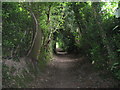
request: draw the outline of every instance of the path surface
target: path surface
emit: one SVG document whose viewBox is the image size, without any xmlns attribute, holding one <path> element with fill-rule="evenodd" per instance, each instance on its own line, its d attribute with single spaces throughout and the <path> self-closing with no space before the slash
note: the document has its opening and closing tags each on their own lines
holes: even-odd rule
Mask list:
<svg viewBox="0 0 120 90">
<path fill-rule="evenodd" d="M 91 64 L 83 58 L 82 57 L 80 58 L 73 56 L 75 55 L 70 55 L 66 54 L 63 52 L 59 53 L 59 55 L 55 56 L 54 55 L 54 60 L 50 63 L 49 64 L 43 73 L 32 82 L 31 83 L 28 87 L 33 88 L 100 88 L 115 87 L 113 86 L 117 83 L 110 77 L 105 79 L 101 77 L 100 76 L 101 73 L 97 71 L 93 68 L 92 64 Z"/>
</svg>

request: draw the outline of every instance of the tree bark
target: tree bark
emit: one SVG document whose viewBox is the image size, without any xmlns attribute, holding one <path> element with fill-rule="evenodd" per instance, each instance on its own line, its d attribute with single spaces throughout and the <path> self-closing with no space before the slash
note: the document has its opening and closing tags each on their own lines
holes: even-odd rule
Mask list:
<svg viewBox="0 0 120 90">
<path fill-rule="evenodd" d="M 34 20 L 35 26 L 36 31 L 34 37 L 30 50 L 28 52 L 27 56 L 28 56 L 36 60 L 37 60 L 40 53 L 40 49 L 42 37 L 42 33 L 40 27 L 39 29 L 39 24 L 38 20 L 39 16 L 37 19 L 37 15 L 36 17 L 34 13 L 30 8 L 31 17 L 32 16 Z"/>
</svg>

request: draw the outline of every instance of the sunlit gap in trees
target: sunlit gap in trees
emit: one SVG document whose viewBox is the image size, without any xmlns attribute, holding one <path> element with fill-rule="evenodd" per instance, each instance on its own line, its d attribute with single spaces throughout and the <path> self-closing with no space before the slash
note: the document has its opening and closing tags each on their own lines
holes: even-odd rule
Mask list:
<svg viewBox="0 0 120 90">
<path fill-rule="evenodd" d="M 60 47 L 57 41 L 56 43 L 56 48 L 59 48 Z"/>
</svg>

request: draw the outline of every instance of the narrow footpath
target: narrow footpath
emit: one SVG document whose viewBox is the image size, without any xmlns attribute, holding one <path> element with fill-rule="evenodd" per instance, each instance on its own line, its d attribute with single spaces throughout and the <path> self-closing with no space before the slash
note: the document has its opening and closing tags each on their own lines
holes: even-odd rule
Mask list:
<svg viewBox="0 0 120 90">
<path fill-rule="evenodd" d="M 66 54 L 66 52 L 58 52 L 58 55 L 54 56 L 54 60 L 50 62 L 43 73 L 27 86 L 30 88 L 112 88 L 117 85 L 117 82 L 107 74 L 107 72 L 95 70 L 92 64 L 83 57 L 77 57 L 74 55 Z M 105 76 L 105 75 L 108 75 L 106 79 Z"/>
</svg>

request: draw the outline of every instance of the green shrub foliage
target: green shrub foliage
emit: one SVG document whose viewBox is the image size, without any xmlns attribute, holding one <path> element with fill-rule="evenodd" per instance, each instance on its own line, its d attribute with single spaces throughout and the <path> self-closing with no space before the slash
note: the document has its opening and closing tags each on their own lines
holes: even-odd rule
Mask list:
<svg viewBox="0 0 120 90">
<path fill-rule="evenodd" d="M 40 64 L 46 62 L 52 58 L 52 53 L 56 53 L 56 47 L 62 48 L 63 50 L 68 52 L 69 53 L 79 54 L 83 55 L 89 59 L 91 63 L 95 65 L 96 68 L 101 69 L 105 69 L 113 73 L 114 76 L 118 79 L 120 79 L 120 18 L 116 18 L 114 14 L 116 8 L 120 8 L 119 3 L 117 2 L 62 2 L 27 2 L 13 2 L 5 2 L 3 3 L 2 4 L 2 14 L 3 28 L 2 34 L 3 40 L 2 44 L 3 48 L 3 58 L 6 59 L 10 59 L 12 58 L 14 60 L 19 61 L 19 57 L 30 56 L 30 54 L 32 58 L 38 59 L 38 64 L 41 60 Z M 4 67 L 4 71 L 5 70 L 8 68 Z M 5 72 L 2 73 L 4 74 L 6 73 Z M 7 76 L 5 75 L 5 79 Z"/>
</svg>

